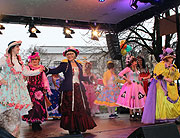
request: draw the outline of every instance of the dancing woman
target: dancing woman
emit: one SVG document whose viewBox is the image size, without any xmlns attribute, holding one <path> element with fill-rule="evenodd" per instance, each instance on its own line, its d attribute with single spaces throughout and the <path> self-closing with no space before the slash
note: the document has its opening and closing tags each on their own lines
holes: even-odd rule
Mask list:
<svg viewBox="0 0 180 138">
<path fill-rule="evenodd" d="M 135 120 L 140 119 L 140 116 L 139 109 L 141 109 L 144 107 L 146 96 L 145 92 L 141 84 L 141 81 L 139 75 L 139 70 L 138 72 L 136 65 L 137 67 L 137 59 L 132 56 L 127 55 L 126 60 L 127 67 L 120 72 L 119 75 L 121 77 L 127 81 L 122 87 L 120 93 L 119 98 L 118 96 L 117 104 L 124 107 L 129 108 L 130 112 L 130 119 L 131 121 Z M 133 109 L 136 109 L 135 114 L 133 113 Z"/>
<path fill-rule="evenodd" d="M 81 132 L 85 132 L 88 129 L 93 129 L 96 125 L 92 118 L 90 114 L 90 111 L 88 105 L 87 98 L 85 94 L 85 89 L 82 83 L 82 81 L 88 81 L 90 84 L 90 80 L 89 77 L 85 77 L 84 78 L 81 64 L 77 61 L 75 60 L 79 53 L 79 51 L 73 47 L 68 47 L 63 53 L 63 54 L 67 59 L 63 60 L 58 67 L 54 69 L 50 69 L 47 73 L 48 74 L 57 74 L 61 72 L 63 72 L 65 78 L 64 79 L 61 85 L 60 90 L 62 93 L 61 108 L 60 106 L 62 116 L 61 119 L 60 126 L 64 129 L 69 131 L 69 134 L 80 134 Z"/>
<path fill-rule="evenodd" d="M 83 82 L 84 85 L 86 90 L 86 95 L 89 103 L 89 107 L 91 111 L 91 115 L 94 116 L 95 116 L 95 113 L 99 110 L 98 105 L 94 104 L 94 102 L 96 99 L 96 97 L 97 99 L 96 94 L 97 80 L 95 74 L 94 75 L 91 71 L 92 67 L 92 63 L 90 62 L 86 62 L 84 66 L 84 76 L 93 76 L 93 77 L 95 81 L 91 84 L 90 84 L 87 82 Z"/>
<path fill-rule="evenodd" d="M 154 72 L 154 78 L 151 82 L 148 92 L 146 103 L 144 109 L 142 120 L 142 123 L 149 124 L 153 124 L 157 122 L 166 122 L 175 121 L 180 115 L 180 103 L 178 91 L 176 83 L 174 81 L 179 79 L 180 75 L 177 68 L 175 64 L 173 64 L 173 61 L 175 57 L 173 50 L 174 49 L 168 48 L 167 48 L 163 50 L 163 54 L 161 56 L 160 54 L 161 60 L 162 61 L 155 65 Z"/>
<path fill-rule="evenodd" d="M 28 84 L 27 86 L 31 100 L 33 104 L 33 106 L 31 110 L 30 110 L 28 115 L 24 115 L 23 118 L 23 120 L 28 122 L 28 123 L 32 124 L 32 130 L 36 131 L 37 130 L 42 130 L 41 126 L 40 125 L 47 117 L 47 113 L 45 100 L 45 96 L 48 91 L 49 96 L 50 95 L 52 94 L 49 87 L 49 83 L 47 78 L 44 72 L 41 72 L 39 75 L 33 76 L 28 77 Z M 39 69 L 39 68 L 43 68 L 45 66 L 39 65 L 40 59 L 39 53 L 37 52 L 33 52 L 28 58 L 30 63 L 25 67 L 28 69 L 33 71 Z"/>
<path fill-rule="evenodd" d="M 52 74 L 52 76 L 48 76 L 48 80 L 50 85 L 50 90 L 51 88 L 52 95 L 47 95 L 47 96 L 50 101 L 52 105 L 49 108 L 48 106 L 48 111 L 49 117 L 55 119 L 59 119 L 61 118 L 61 114 L 59 112 L 60 95 L 61 95 L 59 90 L 61 86 L 61 84 L 63 80 L 63 78 L 58 74 Z"/>
<path fill-rule="evenodd" d="M 109 118 L 114 118 L 118 116 L 115 113 L 115 107 L 117 107 L 120 105 L 116 104 L 118 96 L 119 96 L 120 90 L 120 89 L 117 84 L 116 80 L 118 80 L 116 74 L 114 72 L 114 63 L 111 61 L 110 60 L 107 64 L 107 66 L 108 70 L 104 73 L 103 77 L 103 81 L 104 87 L 102 91 L 98 96 L 94 103 L 98 105 L 103 105 L 108 107 Z M 119 80 L 119 83 L 124 83 L 124 80 Z"/>
</svg>

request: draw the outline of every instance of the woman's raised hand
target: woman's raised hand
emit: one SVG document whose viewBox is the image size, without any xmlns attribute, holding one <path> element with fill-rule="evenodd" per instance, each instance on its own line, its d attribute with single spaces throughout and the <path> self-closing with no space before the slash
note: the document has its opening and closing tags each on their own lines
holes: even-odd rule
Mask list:
<svg viewBox="0 0 180 138">
<path fill-rule="evenodd" d="M 44 65 L 43 67 L 42 65 L 39 69 L 40 72 L 44 71 L 45 69 Z"/>
</svg>

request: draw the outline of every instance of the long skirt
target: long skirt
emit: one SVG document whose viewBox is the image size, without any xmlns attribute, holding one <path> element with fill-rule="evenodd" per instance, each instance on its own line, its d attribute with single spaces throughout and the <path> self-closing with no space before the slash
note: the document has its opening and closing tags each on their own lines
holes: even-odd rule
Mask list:
<svg viewBox="0 0 180 138">
<path fill-rule="evenodd" d="M 177 85 L 175 84 L 172 86 L 167 87 L 168 84 L 162 80 L 157 80 L 153 79 L 150 85 L 148 92 L 148 94 L 144 110 L 142 118 L 142 123 L 147 124 L 151 124 L 163 122 L 174 122 L 180 115 L 180 100 L 178 94 Z M 171 94 L 174 97 L 170 97 Z"/>
<path fill-rule="evenodd" d="M 99 106 L 95 104 L 94 105 L 94 101 L 95 101 L 97 97 L 96 98 L 96 93 L 94 84 L 84 84 L 86 90 L 86 94 L 89 105 L 90 111 L 91 109 L 91 114 L 93 115 L 99 110 Z"/>
<path fill-rule="evenodd" d="M 27 121 L 29 123 L 42 123 L 47 117 L 47 113 L 45 103 L 45 99 L 44 95 L 43 90 L 41 87 L 37 87 L 28 85 L 28 89 L 33 105 L 32 109 L 28 112 L 28 115 L 25 115 L 22 117 L 23 121 Z"/>
<path fill-rule="evenodd" d="M 88 105 L 87 99 L 85 93 L 80 90 L 80 85 L 77 83 L 75 83 L 74 86 L 74 105 L 72 102 L 72 97 L 73 92 L 71 91 L 64 91 L 62 97 L 62 101 L 61 108 L 60 106 L 62 116 L 61 118 L 60 127 L 66 130 L 73 131 L 79 131 L 84 132 L 88 129 L 93 129 L 96 125 L 93 119 L 90 114 L 90 111 Z"/>
<path fill-rule="evenodd" d="M 60 118 L 61 116 L 61 115 L 58 110 L 59 109 L 59 105 L 60 101 L 59 102 L 60 98 L 60 92 L 58 90 L 52 89 L 51 88 L 51 92 L 54 94 L 50 95 L 47 95 L 48 98 L 52 105 L 47 108 L 48 112 L 50 118 Z"/>
</svg>

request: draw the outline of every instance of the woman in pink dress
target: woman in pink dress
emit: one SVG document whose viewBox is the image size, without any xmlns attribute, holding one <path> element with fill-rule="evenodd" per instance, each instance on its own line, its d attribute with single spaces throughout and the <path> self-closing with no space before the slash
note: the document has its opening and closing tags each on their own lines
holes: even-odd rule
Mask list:
<svg viewBox="0 0 180 138">
<path fill-rule="evenodd" d="M 139 110 L 140 109 L 141 109 L 144 107 L 146 96 L 145 92 L 141 84 L 141 81 L 139 75 L 139 70 L 138 72 L 136 65 L 137 67 L 137 59 L 132 56 L 127 55 L 126 60 L 127 67 L 119 73 L 119 76 L 126 80 L 126 83 L 123 85 L 118 98 L 117 103 L 119 105 L 130 109 L 130 120 L 138 119 L 140 115 Z M 135 114 L 133 113 L 133 109 L 135 109 Z M 124 76 L 125 75 L 127 76 Z"/>
<path fill-rule="evenodd" d="M 94 100 L 95 101 L 97 97 L 96 96 L 97 80 L 95 74 L 91 73 L 92 65 L 92 63 L 88 62 L 86 62 L 84 66 L 84 76 L 93 76 L 94 80 L 95 81 L 91 84 L 87 83 L 88 82 L 83 82 L 84 86 L 85 86 L 87 99 L 89 103 L 89 106 L 91 113 L 92 116 L 95 116 L 95 113 L 98 111 L 99 107 L 98 105 L 94 104 Z"/>
</svg>

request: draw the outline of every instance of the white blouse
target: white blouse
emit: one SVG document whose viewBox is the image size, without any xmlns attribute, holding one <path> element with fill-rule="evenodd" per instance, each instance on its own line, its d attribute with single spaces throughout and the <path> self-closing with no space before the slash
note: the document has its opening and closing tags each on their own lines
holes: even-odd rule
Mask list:
<svg viewBox="0 0 180 138">
<path fill-rule="evenodd" d="M 79 69 L 80 68 L 76 67 L 71 68 L 73 69 L 73 83 L 79 83 Z"/>
<path fill-rule="evenodd" d="M 12 57 L 12 61 L 14 65 L 13 67 L 16 71 L 17 72 L 23 72 L 21 73 L 25 76 L 35 76 L 39 74 L 40 74 L 40 73 L 39 69 L 33 71 L 28 68 L 24 67 L 22 70 L 22 67 L 19 63 L 17 57 Z M 4 67 L 2 68 L 6 67 L 6 58 L 4 55 L 2 58 L 1 56 L 0 63 L 0 67 Z M 3 79 L 2 76 L 2 74 L 0 74 L 0 80 Z M 3 73 L 3 70 L 2 71 Z"/>
</svg>

